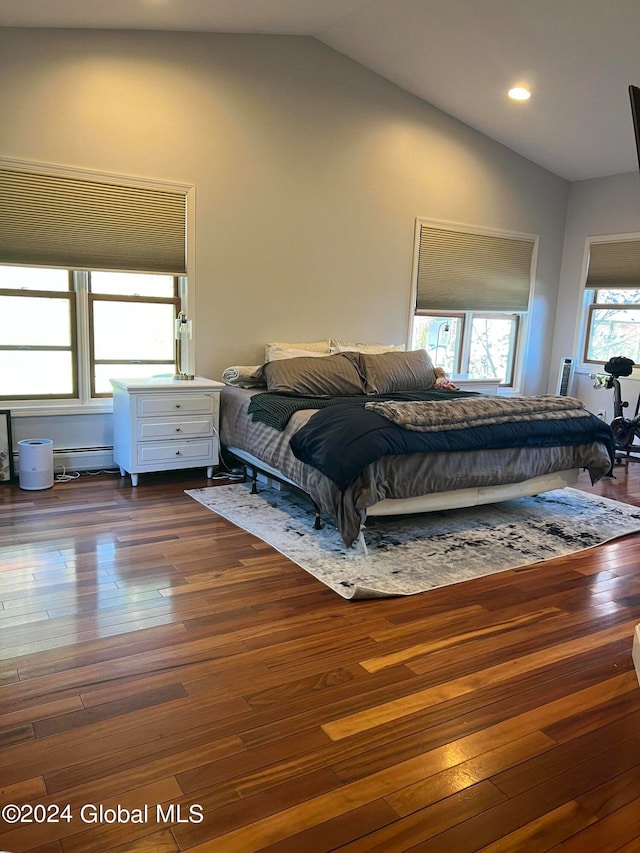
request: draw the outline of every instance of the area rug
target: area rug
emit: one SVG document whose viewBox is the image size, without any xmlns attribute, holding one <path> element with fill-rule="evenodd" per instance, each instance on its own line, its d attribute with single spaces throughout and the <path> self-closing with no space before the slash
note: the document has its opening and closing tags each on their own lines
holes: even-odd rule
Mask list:
<svg viewBox="0 0 640 853">
<path fill-rule="evenodd" d="M 346 550 L 333 520 L 323 516 L 323 530 L 313 529 L 314 512 L 309 500 L 293 491 L 278 491 L 263 485 L 257 495 L 251 495 L 248 483 L 188 490 L 187 494 L 210 509 L 264 541 L 347 600 L 410 595 L 473 578 L 517 568 L 587 549 L 640 530 L 640 508 L 569 488 L 490 505 L 437 512 L 420 515 L 371 519 L 364 530 L 368 555 L 359 546 Z"/>
</svg>

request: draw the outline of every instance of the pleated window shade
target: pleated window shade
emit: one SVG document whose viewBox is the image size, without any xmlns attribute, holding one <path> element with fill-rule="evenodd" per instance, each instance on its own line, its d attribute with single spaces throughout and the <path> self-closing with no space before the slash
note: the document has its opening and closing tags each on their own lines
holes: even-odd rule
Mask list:
<svg viewBox="0 0 640 853">
<path fill-rule="evenodd" d="M 72 269 L 95 269 L 182 274 L 186 272 L 186 196 L 184 192 L 117 184 L 73 177 L 0 169 L 0 263 L 60 267 Z"/>
<path fill-rule="evenodd" d="M 612 289 L 640 289 L 640 240 L 630 240 L 611 242 L 591 242 L 588 270 L 585 287 L 589 288 Z"/>
<path fill-rule="evenodd" d="M 535 239 L 494 235 L 445 229 L 420 225 L 416 311 L 449 311 L 522 312 L 527 310 L 531 283 L 531 271 Z"/>
</svg>

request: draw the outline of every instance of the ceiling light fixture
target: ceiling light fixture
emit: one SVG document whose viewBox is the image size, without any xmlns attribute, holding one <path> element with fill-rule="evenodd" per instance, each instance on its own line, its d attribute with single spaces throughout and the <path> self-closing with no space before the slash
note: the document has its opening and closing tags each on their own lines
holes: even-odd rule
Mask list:
<svg viewBox="0 0 640 853">
<path fill-rule="evenodd" d="M 529 90 L 523 87 L 515 87 L 508 90 L 508 95 L 511 99 L 519 101 L 524 101 L 528 100 L 532 96 Z"/>
</svg>

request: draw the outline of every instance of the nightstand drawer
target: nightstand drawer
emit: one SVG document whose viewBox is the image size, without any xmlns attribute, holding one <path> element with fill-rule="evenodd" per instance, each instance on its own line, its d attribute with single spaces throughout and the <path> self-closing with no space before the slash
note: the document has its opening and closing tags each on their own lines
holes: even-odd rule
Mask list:
<svg viewBox="0 0 640 853">
<path fill-rule="evenodd" d="M 163 442 L 158 442 L 138 445 L 137 462 L 141 465 L 146 465 L 160 463 L 174 463 L 178 461 L 193 460 L 194 462 L 200 461 L 204 464 L 212 464 L 212 460 L 215 460 L 214 453 L 213 438 L 200 440 Z"/>
<path fill-rule="evenodd" d="M 166 414 L 195 413 L 208 413 L 213 412 L 213 396 L 206 394 L 188 394 L 159 395 L 140 395 L 137 399 L 137 415 L 141 417 Z"/>
<path fill-rule="evenodd" d="M 141 441 L 164 439 L 183 436 L 187 437 L 208 436 L 213 436 L 213 416 L 195 416 L 186 418 L 182 417 L 172 420 L 151 418 L 137 421 L 137 438 Z"/>
</svg>

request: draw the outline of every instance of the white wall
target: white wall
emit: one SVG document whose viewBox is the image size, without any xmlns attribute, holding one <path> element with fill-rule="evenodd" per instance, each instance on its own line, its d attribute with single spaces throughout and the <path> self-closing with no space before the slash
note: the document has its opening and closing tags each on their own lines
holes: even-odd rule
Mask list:
<svg viewBox="0 0 640 853">
<path fill-rule="evenodd" d="M 640 232 L 640 173 L 630 173 L 573 183 L 570 187 L 565 237 L 549 383 L 549 391 L 555 391 L 560 360 L 564 356 L 575 356 L 580 360 L 582 342 L 580 338 L 582 314 L 585 254 L 587 237 Z M 595 365 L 577 370 L 573 393 L 585 402 L 592 412 L 605 411 L 607 421 L 613 418 L 612 392 L 594 389 L 589 373 L 598 372 Z M 640 388 L 640 382 L 632 378 L 622 381 L 623 395 L 633 410 Z"/>
<path fill-rule="evenodd" d="M 188 266 L 196 294 L 196 372 L 217 379 L 225 365 L 258 363 L 265 340 L 335 337 L 402 342 L 407 333 L 414 219 L 420 217 L 540 234 L 538 270 L 524 393 L 546 392 L 569 184 L 310 38 L 118 31 L 4 30 L 0 31 L 0 156 L 193 184 L 196 188 L 196 251 Z"/>
</svg>

